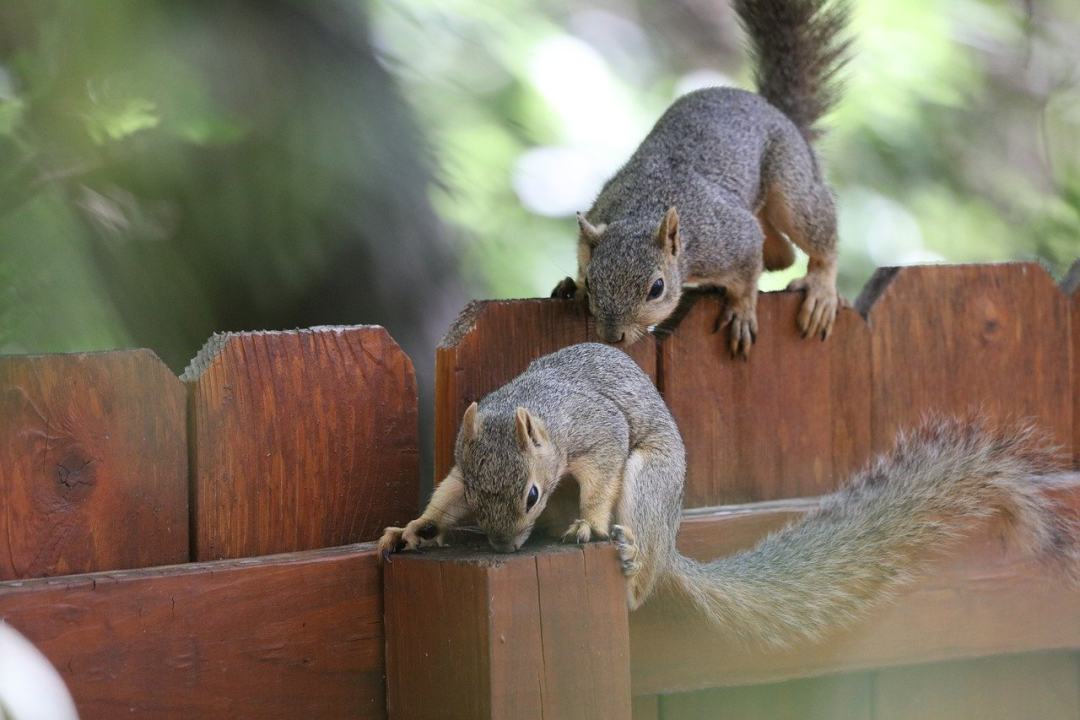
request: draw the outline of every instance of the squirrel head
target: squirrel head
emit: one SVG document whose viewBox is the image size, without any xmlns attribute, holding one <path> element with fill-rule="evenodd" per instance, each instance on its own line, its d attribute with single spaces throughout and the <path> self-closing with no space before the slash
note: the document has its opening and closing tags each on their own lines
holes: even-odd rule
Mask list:
<svg viewBox="0 0 1080 720">
<path fill-rule="evenodd" d="M 560 466 L 558 453 L 542 421 L 523 407 L 517 407 L 513 414 L 494 413 L 481 415 L 475 401 L 466 409 L 457 439 L 456 462 L 463 479 L 466 503 L 494 549 L 501 552 L 514 552 L 527 540 L 535 522 L 544 509 L 559 480 Z"/>
<path fill-rule="evenodd" d="M 646 333 L 649 328 L 665 320 L 675 311 L 681 296 L 682 277 L 679 261 L 682 250 L 678 214 L 675 208 L 671 206 L 657 225 L 644 225 L 617 220 L 610 223 L 593 226 L 582 214 L 578 215 L 580 231 L 579 260 L 590 310 L 595 320 L 597 335 L 605 342 L 630 344 Z"/>
</svg>

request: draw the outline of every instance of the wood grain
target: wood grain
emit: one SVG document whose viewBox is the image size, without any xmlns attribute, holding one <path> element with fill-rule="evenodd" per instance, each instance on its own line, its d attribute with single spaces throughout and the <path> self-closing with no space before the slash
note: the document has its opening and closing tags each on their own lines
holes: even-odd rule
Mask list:
<svg viewBox="0 0 1080 720">
<path fill-rule="evenodd" d="M 0 579 L 16 579 L 184 562 L 188 557 L 188 492 L 184 390 L 178 380 L 150 350 L 123 351 L 61 355 L 0 357 L 0 539 Z"/>
<path fill-rule="evenodd" d="M 764 293 L 758 299 L 759 336 L 748 361 L 732 358 L 727 350 L 725 329 L 713 332 L 724 307 L 721 295 L 702 292 L 672 335 L 660 345 L 659 386 L 679 426 L 687 448 L 688 468 L 684 506 L 694 507 L 814 495 L 828 492 L 865 461 L 869 453 L 870 378 L 869 373 L 869 335 L 863 319 L 851 309 L 842 309 L 828 341 L 801 338 L 794 321 L 803 297 L 798 293 Z"/>
<path fill-rule="evenodd" d="M 872 279 L 857 303 L 871 325 L 872 401 L 872 446 L 876 452 L 890 449 L 898 428 L 913 425 L 929 410 L 959 415 L 976 409 L 997 420 L 1032 418 L 1066 448 L 1071 447 L 1073 435 L 1073 405 L 1069 364 L 1069 315 L 1067 301 L 1046 271 L 1034 262 L 993 265 L 931 266 L 881 269 Z"/>
<path fill-rule="evenodd" d="M 909 718 L 924 720 L 1014 720 L 1018 718 L 1037 718 L 1041 720 L 1075 720 L 1080 717 L 1080 656 L 1074 653 L 1054 653 L 1005 656 L 958 663 L 943 663 L 888 670 L 877 674 L 874 685 L 875 720 L 903 720 Z"/>
<path fill-rule="evenodd" d="M 591 321 L 584 306 L 569 300 L 536 299 L 504 301 L 475 301 L 466 307 L 443 339 L 436 351 L 435 480 L 440 481 L 453 465 L 454 443 L 465 407 L 522 373 L 532 360 L 567 346 L 595 339 Z M 651 335 L 626 350 L 649 376 L 655 378 L 656 346 Z"/>
<path fill-rule="evenodd" d="M 419 498 L 417 388 L 411 361 L 380 326 L 318 328 L 286 332 L 233 333 L 213 336 L 182 376 L 190 385 L 195 557 L 200 560 L 242 557 L 334 546 L 377 538 L 385 526 L 402 524 L 416 515 Z"/>
<path fill-rule="evenodd" d="M 1071 320 L 1071 341 L 1067 345 L 1070 371 L 1074 437 L 1072 442 L 1074 466 L 1080 469 L 1080 259 L 1074 262 L 1061 285 L 1063 291 L 1069 298 L 1069 312 Z"/>
<path fill-rule="evenodd" d="M 394 556 L 385 573 L 385 592 L 389 710 L 390 718 L 541 718 L 624 719 L 630 716 L 629 655 L 625 585 L 612 547 L 604 543 L 585 546 L 552 546 L 529 548 L 512 555 L 494 555 L 484 549 L 457 548 Z"/>
<path fill-rule="evenodd" d="M 784 651 L 753 649 L 710 628 L 676 600 L 658 596 L 630 616 L 633 694 L 648 695 L 712 687 L 742 685 L 908 664 L 981 657 L 995 654 L 1080 647 L 1080 590 L 1064 586 L 1059 571 L 1040 564 L 1003 544 L 1000 528 L 992 525 L 935 564 L 924 578 L 905 589 L 894 603 L 883 605 L 866 620 L 818 644 L 808 644 Z M 686 554 L 704 561 L 750 547 L 768 531 L 781 526 L 808 507 L 811 500 L 700 512 L 683 520 L 678 545 Z M 1080 511 L 1079 491 L 1064 496 L 1073 512 Z"/>
<path fill-rule="evenodd" d="M 873 677 L 869 674 L 854 674 L 842 676 L 791 681 L 784 683 L 733 688 L 721 688 L 692 693 L 683 693 L 663 697 L 661 701 L 662 717 L 666 720 L 787 720 L 871 720 L 875 718 L 873 703 Z M 913 714 L 905 717 L 922 718 L 927 716 Z"/>
<path fill-rule="evenodd" d="M 74 696 L 82 720 L 121 718 L 384 718 L 382 591 L 375 555 L 370 546 L 353 546 L 278 556 L 0 584 L 0 617 L 29 638 L 56 665 Z"/>
</svg>

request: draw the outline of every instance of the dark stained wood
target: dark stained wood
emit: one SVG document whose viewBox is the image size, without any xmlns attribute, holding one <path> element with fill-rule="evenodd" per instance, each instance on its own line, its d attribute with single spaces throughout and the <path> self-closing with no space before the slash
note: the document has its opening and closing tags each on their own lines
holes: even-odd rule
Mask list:
<svg viewBox="0 0 1080 720">
<path fill-rule="evenodd" d="M 388 697 L 390 718 L 538 718 L 543 717 L 623 720 L 630 716 L 629 656 L 625 585 L 612 547 L 606 543 L 583 546 L 547 546 L 527 549 L 512 555 L 496 555 L 481 548 L 457 548 L 394 556 L 385 571 Z"/>
<path fill-rule="evenodd" d="M 1070 362 L 1071 394 L 1073 401 L 1073 426 L 1074 434 L 1072 443 L 1074 466 L 1080 468 L 1080 260 L 1076 260 L 1062 282 L 1062 289 L 1069 297 L 1069 306 L 1071 322 L 1071 341 L 1067 347 Z"/>
<path fill-rule="evenodd" d="M 683 693 L 661 698 L 662 718 L 677 720 L 827 720 L 871 720 L 875 718 L 873 704 L 873 677 L 867 673 L 844 676 L 791 681 L 785 683 L 733 688 L 722 688 L 692 693 Z M 925 716 L 912 714 L 904 717 L 921 718 Z"/>
<path fill-rule="evenodd" d="M 57 667 L 71 691 L 83 720 L 120 718 L 385 718 L 383 659 L 382 590 L 374 550 L 369 546 L 351 546 L 278 556 L 0 584 L 0 617 L 32 640 Z"/>
<path fill-rule="evenodd" d="M 567 346 L 595 339 L 586 308 L 577 302 L 566 300 L 535 299 L 503 301 L 474 301 L 467 306 L 443 339 L 436 351 L 436 380 L 435 481 L 441 480 L 453 465 L 454 446 L 462 415 L 469 404 L 501 386 L 523 372 L 532 360 Z M 626 350 L 646 373 L 655 378 L 656 344 L 650 335 Z"/>
<path fill-rule="evenodd" d="M 877 674 L 874 685 L 875 720 L 905 720 L 912 717 L 921 720 L 1015 720 L 1022 717 L 1043 720 L 1075 720 L 1080 717 L 1080 656 L 1074 653 L 1053 653 L 1016 655 L 956 663 L 943 663 L 887 670 Z"/>
<path fill-rule="evenodd" d="M 286 332 L 260 332 L 214 335 L 182 376 L 190 385 L 193 450 L 195 557 L 202 560 L 250 556 L 327 547 L 377 538 L 386 525 L 401 525 L 416 515 L 419 498 L 417 391 L 412 363 L 382 327 L 326 327 Z"/>
<path fill-rule="evenodd" d="M 188 492 L 184 389 L 178 380 L 150 350 L 123 351 L 61 355 L 0 357 L 0 539 L 0 579 L 14 579 L 185 562 L 188 558 Z"/>
<path fill-rule="evenodd" d="M 818 644 L 804 645 L 783 651 L 755 650 L 712 629 L 678 602 L 659 595 L 630 617 L 633 694 L 648 695 L 711 687 L 743 685 L 898 665 L 980 657 L 994 654 L 1080 647 L 1080 589 L 1065 587 L 1059 569 L 1046 567 L 1004 544 L 999 527 L 991 525 L 937 562 L 924 578 L 905 589 L 894 603 L 886 604 L 861 623 Z M 806 500 L 696 513 L 683 520 L 678 544 L 684 552 L 703 561 L 750 547 L 768 531 L 782 526 L 810 505 Z M 1062 496 L 1074 513 L 1080 510 L 1079 491 Z"/>
<path fill-rule="evenodd" d="M 758 304 L 759 335 L 747 361 L 729 356 L 726 327 L 713 332 L 724 307 L 721 295 L 702 292 L 679 325 L 660 347 L 659 386 L 683 434 L 689 460 L 684 506 L 694 507 L 815 495 L 829 491 L 866 460 L 869 453 L 870 380 L 868 364 L 869 336 L 863 319 L 852 309 L 842 309 L 828 341 L 801 338 L 795 320 L 803 294 L 785 292 L 760 294 Z"/>
<path fill-rule="evenodd" d="M 929 410 L 955 414 L 977 409 L 994 419 L 1032 418 L 1066 448 L 1071 447 L 1073 434 L 1071 381 L 1069 375 L 1069 317 L 1067 300 L 1045 270 L 1034 262 L 993 265 L 931 266 L 881 269 L 870 282 L 858 302 L 871 327 L 872 398 L 872 445 L 875 451 L 887 450 L 893 444 L 897 428 L 913 425 Z"/>
</svg>

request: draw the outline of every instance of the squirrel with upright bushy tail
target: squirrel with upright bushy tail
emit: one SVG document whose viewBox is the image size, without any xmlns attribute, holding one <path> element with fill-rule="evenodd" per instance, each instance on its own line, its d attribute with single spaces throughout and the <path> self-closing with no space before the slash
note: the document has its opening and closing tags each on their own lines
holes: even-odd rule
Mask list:
<svg viewBox="0 0 1080 720">
<path fill-rule="evenodd" d="M 816 124 L 838 98 L 836 74 L 845 62 L 849 43 L 843 36 L 849 13 L 846 0 L 735 0 L 735 10 L 748 35 L 756 66 L 757 93 L 731 88 L 702 89 L 679 98 L 664 114 L 627 163 L 607 182 L 589 212 L 579 216 L 578 278 L 562 280 L 551 295 L 587 299 L 600 339 L 612 343 L 630 343 L 674 313 L 685 283 L 724 287 L 727 305 L 719 324 L 730 326 L 731 353 L 746 357 L 757 334 L 756 308 L 758 279 L 763 269 L 780 270 L 794 263 L 793 242 L 809 255 L 808 273 L 788 286 L 806 293 L 796 321 L 804 336 L 829 336 L 837 313 L 837 224 L 834 200 L 812 145 L 820 134 Z"/>
<path fill-rule="evenodd" d="M 684 447 L 676 423 L 649 377 L 624 352 L 606 345 L 585 342 L 535 360 L 523 374 L 466 409 L 457 439 L 454 467 L 437 488 L 422 515 L 402 528 L 388 527 L 379 542 L 380 558 L 396 551 L 443 544 L 453 530 L 477 525 L 497 551 L 517 551 L 537 526 L 574 543 L 610 537 L 616 545 L 628 583 L 628 606 L 638 608 L 660 585 L 691 601 L 714 624 L 732 633 L 770 645 L 786 645 L 801 639 L 815 639 L 856 619 L 915 576 L 936 553 L 990 515 L 1002 514 L 1012 537 L 1033 553 L 1061 563 L 1075 581 L 1080 561 L 1076 529 L 1044 491 L 1053 484 L 1054 454 L 1028 429 L 1006 432 L 983 429 L 979 422 L 938 420 L 900 437 L 894 450 L 871 464 L 801 520 L 765 538 L 754 548 L 705 564 L 683 557 L 676 548 L 685 473 Z M 576 505 L 559 485 L 567 476 L 575 477 L 579 491 Z"/>
</svg>

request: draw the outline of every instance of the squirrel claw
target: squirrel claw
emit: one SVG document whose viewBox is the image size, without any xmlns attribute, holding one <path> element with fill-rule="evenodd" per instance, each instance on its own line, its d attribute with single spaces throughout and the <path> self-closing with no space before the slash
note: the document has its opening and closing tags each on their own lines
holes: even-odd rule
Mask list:
<svg viewBox="0 0 1080 720">
<path fill-rule="evenodd" d="M 830 335 L 839 308 L 845 306 L 846 302 L 838 294 L 833 286 L 819 277 L 811 274 L 791 282 L 788 286 L 788 290 L 805 291 L 805 297 L 796 319 L 803 338 L 818 336 L 823 341 Z"/>
<path fill-rule="evenodd" d="M 615 545 L 620 558 L 621 565 L 624 576 L 631 577 L 637 574 L 641 568 L 641 563 L 637 560 L 638 550 L 632 531 L 628 528 L 620 525 L 613 525 L 610 538 Z"/>
<path fill-rule="evenodd" d="M 579 544 L 589 543 L 594 534 L 598 538 L 606 538 L 607 534 L 594 529 L 586 520 L 578 519 L 573 522 L 562 537 L 562 542 L 573 542 Z"/>
</svg>

